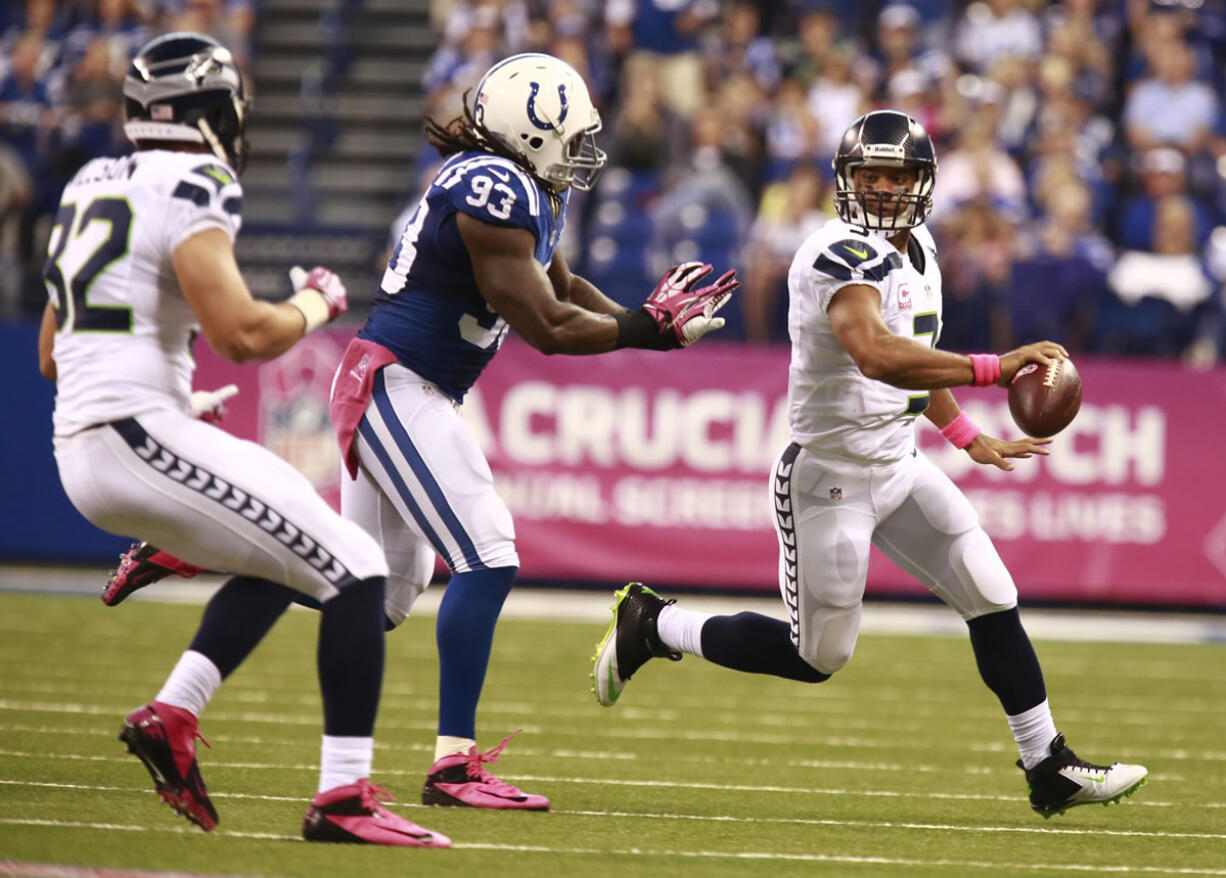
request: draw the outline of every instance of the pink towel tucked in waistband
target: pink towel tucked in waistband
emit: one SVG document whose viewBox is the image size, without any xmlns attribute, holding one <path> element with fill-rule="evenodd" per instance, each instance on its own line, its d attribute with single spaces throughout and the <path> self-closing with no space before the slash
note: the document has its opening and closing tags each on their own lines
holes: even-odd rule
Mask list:
<svg viewBox="0 0 1226 878">
<path fill-rule="evenodd" d="M 398 360 L 393 352 L 377 343 L 355 337 L 347 347 L 334 382 L 330 404 L 330 418 L 338 439 L 342 459 L 351 478 L 357 479 L 358 461 L 354 442 L 359 424 L 368 406 L 372 392 L 374 376 L 379 369 Z"/>
</svg>

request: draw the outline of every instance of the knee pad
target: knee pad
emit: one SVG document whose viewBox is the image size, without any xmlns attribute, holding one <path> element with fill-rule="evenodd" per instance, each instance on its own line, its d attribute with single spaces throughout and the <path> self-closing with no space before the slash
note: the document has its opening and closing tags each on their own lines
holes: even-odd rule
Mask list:
<svg viewBox="0 0 1226 878">
<path fill-rule="evenodd" d="M 1013 580 L 987 534 L 977 527 L 957 539 L 950 554 L 950 561 L 957 582 L 943 583 L 948 591 L 947 601 L 966 619 L 1011 609 L 1017 605 L 1017 590 Z"/>
<path fill-rule="evenodd" d="M 797 645 L 798 653 L 807 663 L 823 674 L 830 675 L 845 666 L 853 655 L 861 622 L 861 604 L 848 607 L 821 606 L 802 621 Z"/>
</svg>

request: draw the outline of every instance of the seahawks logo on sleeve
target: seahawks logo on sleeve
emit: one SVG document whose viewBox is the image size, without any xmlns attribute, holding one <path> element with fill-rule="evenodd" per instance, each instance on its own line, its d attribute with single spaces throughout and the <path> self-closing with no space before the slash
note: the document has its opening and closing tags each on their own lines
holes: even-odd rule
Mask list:
<svg viewBox="0 0 1226 878">
<path fill-rule="evenodd" d="M 903 267 L 901 255 L 892 248 L 884 253 L 866 239 L 846 238 L 835 242 L 824 249 L 813 263 L 814 271 L 840 281 L 861 281 L 882 282 L 890 272 Z"/>
<path fill-rule="evenodd" d="M 218 163 L 207 163 L 192 169 L 190 176 L 180 181 L 172 193 L 172 197 L 189 201 L 202 208 L 208 207 L 215 197 L 220 199 L 220 206 L 226 213 L 237 216 L 241 214 L 242 200 L 241 188 L 237 180 L 228 168 Z"/>
</svg>

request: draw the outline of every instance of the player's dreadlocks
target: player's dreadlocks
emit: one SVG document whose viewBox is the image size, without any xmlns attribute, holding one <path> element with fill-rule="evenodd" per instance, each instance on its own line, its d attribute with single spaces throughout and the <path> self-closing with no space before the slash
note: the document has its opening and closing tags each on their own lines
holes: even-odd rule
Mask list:
<svg viewBox="0 0 1226 878">
<path fill-rule="evenodd" d="M 485 133 L 475 119 L 471 109 L 469 98 L 471 88 L 462 95 L 463 113 L 442 125 L 429 115 L 424 117 L 424 129 L 429 142 L 444 158 L 459 152 L 472 150 L 489 152 L 512 161 L 536 177 L 536 171 L 526 159 L 497 139 Z M 556 214 L 561 201 L 551 187 L 544 187 L 549 194 Z"/>
<path fill-rule="evenodd" d="M 471 88 L 463 94 L 463 114 L 455 117 L 444 125 L 439 123 L 431 116 L 424 116 L 425 132 L 430 143 L 444 157 L 463 151 L 473 150 L 490 152 L 513 161 L 532 174 L 533 168 L 523 158 L 497 139 L 486 134 L 475 120 L 470 105 L 469 98 Z"/>
</svg>

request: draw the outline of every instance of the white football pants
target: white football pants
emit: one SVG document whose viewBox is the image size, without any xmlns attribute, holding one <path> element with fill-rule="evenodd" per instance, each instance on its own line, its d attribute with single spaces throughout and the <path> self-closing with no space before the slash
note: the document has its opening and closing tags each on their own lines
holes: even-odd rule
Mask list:
<svg viewBox="0 0 1226 878">
<path fill-rule="evenodd" d="M 342 470 L 341 509 L 345 518 L 358 524 L 374 537 L 388 558 L 387 615 L 395 625 L 403 621 L 432 578 L 436 553 L 443 558 L 452 573 L 519 565 L 510 510 L 495 491 L 492 473 L 474 435 L 460 416 L 457 405 L 433 385 L 398 363 L 383 367 L 375 377 L 371 401 L 360 424 L 356 441 L 360 466 L 356 481 Z"/>
<path fill-rule="evenodd" d="M 53 441 L 61 481 L 72 504 L 92 523 L 109 532 L 143 539 L 184 561 L 214 571 L 258 577 L 289 586 L 323 602 L 335 596 L 347 584 L 388 573 L 383 554 L 365 530 L 335 513 L 302 474 L 269 450 L 174 410 L 161 410 L 99 426 Z"/>
<path fill-rule="evenodd" d="M 944 473 L 919 452 L 891 465 L 869 466 L 830 459 L 820 459 L 793 442 L 776 461 L 771 487 L 780 552 L 779 577 L 781 591 L 790 615 L 792 640 L 802 658 L 823 673 L 833 674 L 851 659 L 859 632 L 870 550 L 873 544 L 902 569 L 912 575 L 967 619 L 1010 609 L 1017 604 L 1016 586 L 965 496 Z"/>
</svg>

